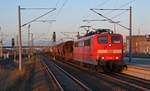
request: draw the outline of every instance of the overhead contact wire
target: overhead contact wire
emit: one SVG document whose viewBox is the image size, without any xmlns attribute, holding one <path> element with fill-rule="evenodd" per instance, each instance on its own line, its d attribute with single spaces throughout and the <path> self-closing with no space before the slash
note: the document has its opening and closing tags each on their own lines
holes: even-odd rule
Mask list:
<svg viewBox="0 0 150 91">
<path fill-rule="evenodd" d="M 106 0 L 97 5 L 98 6 L 103 6 L 111 0 Z M 92 14 L 90 14 L 86 16 L 83 16 L 83 18 L 87 18 Z"/>
<path fill-rule="evenodd" d="M 120 9 L 134 2 L 135 2 L 135 0 L 131 0 L 133 1 L 130 1 L 126 3 L 125 4 L 120 6 L 118 9 Z M 112 10 L 108 12 L 103 15 L 107 15 L 112 13 L 116 10 Z"/>
<path fill-rule="evenodd" d="M 124 11 L 110 18 L 112 19 L 117 18 L 117 17 L 122 15 L 127 12 L 127 11 L 128 10 Z"/>
<path fill-rule="evenodd" d="M 68 0 L 65 0 L 63 4 L 59 10 L 55 18 L 58 16 L 59 16 L 59 15 L 61 12 L 64 6 L 67 4 Z"/>
</svg>

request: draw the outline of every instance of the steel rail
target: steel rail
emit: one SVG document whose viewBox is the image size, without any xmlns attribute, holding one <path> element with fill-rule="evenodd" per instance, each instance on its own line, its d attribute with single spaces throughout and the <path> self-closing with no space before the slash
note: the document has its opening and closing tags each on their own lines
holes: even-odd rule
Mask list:
<svg viewBox="0 0 150 91">
<path fill-rule="evenodd" d="M 102 76 L 105 78 L 115 81 L 119 82 L 120 83 L 124 84 L 131 87 L 144 91 L 148 91 L 148 89 L 142 87 L 135 84 L 130 83 L 116 78 L 110 76 L 100 73 L 96 73 L 97 75 Z"/>
<path fill-rule="evenodd" d="M 60 67 L 58 65 L 54 64 L 56 67 L 64 73 L 70 78 L 83 88 L 87 91 L 93 91 L 85 85 L 74 77 L 67 72 L 65 71 Z"/>
<path fill-rule="evenodd" d="M 135 80 L 139 82 L 143 82 L 142 83 L 150 85 L 150 81 L 143 80 L 139 78 L 140 79 L 137 78 L 125 75 L 116 73 L 113 73 L 116 75 L 122 77 L 128 78 L 132 80 Z"/>
<path fill-rule="evenodd" d="M 53 74 L 44 62 L 41 62 L 41 66 L 43 63 L 43 65 L 45 69 L 47 73 L 48 71 L 48 74 L 53 80 L 59 89 L 57 90 L 60 91 L 64 91 L 64 90 L 57 80 Z"/>
<path fill-rule="evenodd" d="M 98 75 L 99 76 L 103 77 L 103 78 L 111 80 L 116 81 L 122 84 L 124 84 L 131 87 L 144 91 L 148 91 L 148 89 L 137 85 L 135 84 L 130 83 L 116 78 L 110 76 L 100 73 L 94 71 L 90 71 Z M 68 63 L 66 64 L 69 64 L 77 68 L 82 69 L 88 71 L 88 69 L 84 67 L 80 67 L 74 64 L 66 62 Z"/>
</svg>

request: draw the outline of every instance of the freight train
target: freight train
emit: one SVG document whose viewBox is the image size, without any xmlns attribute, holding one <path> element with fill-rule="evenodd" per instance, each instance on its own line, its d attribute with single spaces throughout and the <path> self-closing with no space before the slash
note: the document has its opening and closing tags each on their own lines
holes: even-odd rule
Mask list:
<svg viewBox="0 0 150 91">
<path fill-rule="evenodd" d="M 73 62 L 79 62 L 79 63 L 93 67 L 97 70 L 102 70 L 106 72 L 121 72 L 123 69 L 125 65 L 123 59 L 123 39 L 122 35 L 118 34 L 113 34 L 112 31 L 111 31 L 107 29 L 102 29 L 98 30 L 94 31 L 96 32 L 91 32 L 85 35 L 74 41 L 69 41 L 62 43 L 58 44 L 55 49 L 55 53 L 56 57 L 57 59 L 57 57 L 65 59 L 67 62 L 67 60 L 71 60 Z"/>
</svg>

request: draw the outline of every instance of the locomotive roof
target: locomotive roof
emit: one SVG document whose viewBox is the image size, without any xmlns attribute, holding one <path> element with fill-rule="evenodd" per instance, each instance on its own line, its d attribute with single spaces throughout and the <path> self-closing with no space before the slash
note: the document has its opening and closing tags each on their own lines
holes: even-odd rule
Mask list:
<svg viewBox="0 0 150 91">
<path fill-rule="evenodd" d="M 121 34 L 94 34 L 94 35 L 82 37 L 82 38 L 75 40 L 75 42 L 83 40 L 86 40 L 96 36 L 103 35 L 111 35 L 122 36 Z"/>
<path fill-rule="evenodd" d="M 91 31 L 87 33 L 83 36 L 79 37 L 79 39 L 75 41 L 85 40 L 90 38 L 94 36 L 101 35 L 110 35 L 108 34 L 113 35 L 120 35 L 118 34 L 114 34 L 112 30 L 108 29 L 103 29 L 99 28 L 101 29 L 93 29 L 96 31 Z"/>
</svg>

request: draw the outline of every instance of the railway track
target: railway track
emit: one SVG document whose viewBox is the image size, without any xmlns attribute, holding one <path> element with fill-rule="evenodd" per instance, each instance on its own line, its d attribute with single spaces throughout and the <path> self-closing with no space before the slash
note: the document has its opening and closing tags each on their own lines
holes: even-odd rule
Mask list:
<svg viewBox="0 0 150 91">
<path fill-rule="evenodd" d="M 111 75 L 109 74 L 99 73 L 95 71 L 91 71 L 90 69 L 90 72 L 94 73 L 95 74 L 104 78 L 104 79 L 108 79 L 119 83 L 122 84 L 123 84 L 130 87 L 137 89 L 137 90 L 146 91 L 150 90 L 150 82 L 147 80 L 142 79 L 126 75 L 122 74 L 118 74 L 116 73 Z M 73 67 L 74 67 L 88 71 L 89 71 L 88 69 L 84 67 L 81 67 L 71 63 L 67 62 L 64 63 L 71 65 Z"/>
<path fill-rule="evenodd" d="M 60 88 L 56 91 L 91 91 L 91 89 L 90 89 L 85 85 L 74 77 L 67 72 L 65 71 L 60 67 L 52 62 L 51 63 L 46 61 L 45 61 L 43 62 L 42 63 L 44 67 L 45 65 L 46 70 L 51 78 L 53 79 L 55 84 L 56 84 L 57 88 Z"/>
<path fill-rule="evenodd" d="M 109 75 L 101 73 L 96 73 L 97 75 L 102 76 L 105 78 L 112 80 L 116 82 L 118 82 L 122 84 L 124 84 L 131 87 L 135 88 L 142 91 L 146 91 L 150 90 L 149 85 L 150 87 L 150 85 L 146 83 L 146 84 L 142 81 L 141 80 L 138 84 L 137 81 L 137 78 L 136 80 L 132 78 L 132 79 L 128 77 L 125 78 L 125 75 L 116 74 L 118 75 L 114 74 L 116 75 L 110 75 L 109 73 Z M 143 82 L 143 84 L 139 84 L 141 82 Z M 138 81 L 140 80 L 139 78 Z M 129 79 L 130 79 L 130 80 L 129 81 Z M 131 82 L 131 80 L 132 80 L 132 81 Z M 148 86 L 145 86 L 146 85 Z"/>
<path fill-rule="evenodd" d="M 43 66 L 45 70 L 48 74 L 48 76 L 52 78 L 53 81 L 56 86 L 55 85 L 56 91 L 64 91 L 60 84 L 59 83 L 56 79 L 52 72 L 50 70 L 44 62 L 40 61 L 41 62 L 41 66 Z"/>
<path fill-rule="evenodd" d="M 137 82 L 142 83 L 148 85 L 147 88 L 149 85 L 149 90 L 150 88 L 150 80 L 146 80 L 141 78 L 136 77 L 126 74 L 119 73 L 121 74 L 117 73 L 114 73 L 115 76 L 123 77 L 124 78 L 136 81 Z"/>
</svg>

